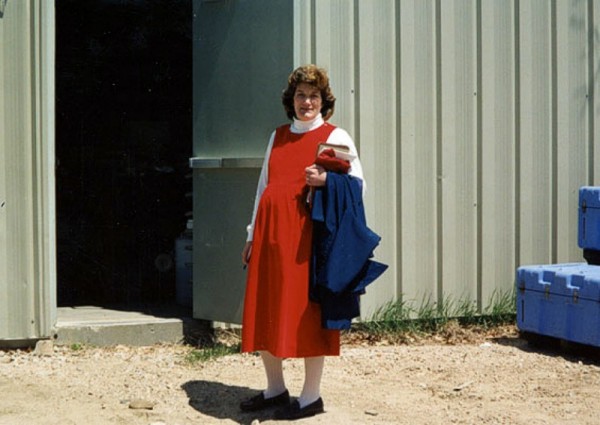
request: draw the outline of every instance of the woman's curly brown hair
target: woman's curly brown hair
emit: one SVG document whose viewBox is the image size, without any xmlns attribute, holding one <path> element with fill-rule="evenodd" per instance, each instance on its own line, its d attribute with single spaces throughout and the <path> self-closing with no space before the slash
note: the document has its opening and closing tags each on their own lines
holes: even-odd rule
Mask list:
<svg viewBox="0 0 600 425">
<path fill-rule="evenodd" d="M 335 102 L 336 99 L 333 94 L 329 84 L 329 78 L 325 70 L 313 64 L 301 66 L 294 70 L 288 78 L 288 85 L 282 95 L 282 101 L 287 115 L 289 119 L 293 120 L 295 116 L 294 101 L 294 96 L 298 85 L 302 83 L 308 83 L 320 90 L 322 101 L 321 113 L 324 120 L 328 120 L 333 115 Z"/>
</svg>

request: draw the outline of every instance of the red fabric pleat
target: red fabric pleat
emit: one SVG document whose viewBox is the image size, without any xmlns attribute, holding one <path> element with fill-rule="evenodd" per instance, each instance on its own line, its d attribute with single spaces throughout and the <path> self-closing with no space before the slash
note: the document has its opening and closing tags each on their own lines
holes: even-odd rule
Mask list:
<svg viewBox="0 0 600 425">
<path fill-rule="evenodd" d="M 291 133 L 289 125 L 278 127 L 269 161 L 268 183 L 259 203 L 254 229 L 252 252 L 248 269 L 242 329 L 242 352 L 265 350 L 278 357 L 308 357 L 326 355 L 339 355 L 340 340 L 339 331 L 322 329 L 321 323 L 320 306 L 308 300 L 309 270 L 312 239 L 312 224 L 305 203 L 305 168 L 314 163 L 318 144 L 325 142 L 335 127 L 327 123 L 316 129 L 302 134 Z"/>
</svg>

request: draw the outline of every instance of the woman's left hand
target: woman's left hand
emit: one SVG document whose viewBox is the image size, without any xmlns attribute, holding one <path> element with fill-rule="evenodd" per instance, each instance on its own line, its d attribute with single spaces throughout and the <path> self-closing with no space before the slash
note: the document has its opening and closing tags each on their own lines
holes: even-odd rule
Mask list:
<svg viewBox="0 0 600 425">
<path fill-rule="evenodd" d="M 306 168 L 305 167 L 306 180 L 306 184 L 309 186 L 318 187 L 326 185 L 327 171 L 322 167 L 314 164 Z"/>
</svg>

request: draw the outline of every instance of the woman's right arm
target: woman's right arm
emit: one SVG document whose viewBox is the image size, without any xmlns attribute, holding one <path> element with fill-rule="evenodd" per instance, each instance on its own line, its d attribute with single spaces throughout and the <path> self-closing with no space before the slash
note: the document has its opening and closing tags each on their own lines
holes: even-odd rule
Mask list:
<svg viewBox="0 0 600 425">
<path fill-rule="evenodd" d="M 257 186 L 253 211 L 251 221 L 247 228 L 247 237 L 245 245 L 242 252 L 242 261 L 245 266 L 249 260 L 251 253 L 251 248 L 252 244 L 255 220 L 260 199 L 267 185 L 268 179 L 268 164 L 275 136 L 275 132 L 273 132 L 270 137 L 263 162 L 261 171 Z"/>
<path fill-rule="evenodd" d="M 247 241 L 244 246 L 242 253 L 242 262 L 245 267 L 248 263 L 251 255 L 252 241 Z"/>
</svg>

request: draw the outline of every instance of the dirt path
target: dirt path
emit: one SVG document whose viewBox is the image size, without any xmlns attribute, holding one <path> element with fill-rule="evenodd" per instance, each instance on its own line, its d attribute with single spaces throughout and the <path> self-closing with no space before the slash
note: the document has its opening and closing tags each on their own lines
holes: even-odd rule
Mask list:
<svg viewBox="0 0 600 425">
<path fill-rule="evenodd" d="M 328 358 L 322 387 L 326 413 L 296 423 L 337 425 L 360 424 L 578 424 L 600 424 L 600 415 L 596 408 L 600 394 L 600 361 L 596 358 L 534 349 L 518 337 L 513 330 L 498 338 L 481 337 L 459 345 L 432 342 L 404 345 L 358 345 L 346 343 L 339 358 Z M 237 406 L 240 400 L 252 395 L 265 384 L 259 357 L 251 355 L 232 355 L 192 366 L 183 360 L 191 348 L 176 345 L 139 348 L 121 346 L 108 349 L 90 348 L 79 351 L 56 347 L 51 355 L 43 356 L 21 351 L 0 351 L 0 425 L 101 425 L 108 424 L 151 425 L 234 424 L 278 423 L 263 416 L 240 413 Z M 290 393 L 297 395 L 301 388 L 303 376 L 302 361 L 286 360 L 285 372 Z M 129 408 L 136 398 L 153 404 L 152 410 Z"/>
</svg>

